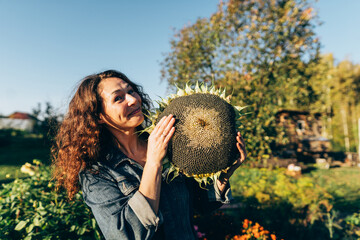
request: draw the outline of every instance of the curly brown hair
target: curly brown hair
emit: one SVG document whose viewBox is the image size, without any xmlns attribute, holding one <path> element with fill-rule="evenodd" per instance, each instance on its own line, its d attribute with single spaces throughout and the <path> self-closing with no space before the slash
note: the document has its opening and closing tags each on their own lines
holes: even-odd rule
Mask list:
<svg viewBox="0 0 360 240">
<path fill-rule="evenodd" d="M 70 201 L 79 190 L 78 173 L 85 169 L 90 169 L 93 164 L 101 159 L 102 151 L 106 145 L 112 144 L 113 138 L 110 132 L 101 124 L 99 124 L 99 115 L 101 112 L 102 100 L 98 91 L 98 85 L 104 79 L 114 77 L 119 78 L 126 82 L 140 95 L 142 103 L 142 110 L 144 114 L 144 125 L 149 124 L 148 113 L 151 107 L 151 103 L 148 95 L 143 92 L 142 87 L 130 81 L 123 73 L 114 70 L 110 70 L 85 77 L 80 83 L 69 105 L 69 109 L 63 121 L 60 126 L 52 148 L 53 173 L 53 177 L 56 181 L 56 188 L 64 187 L 67 191 Z M 144 126 L 139 126 L 136 130 L 142 130 Z"/>
</svg>

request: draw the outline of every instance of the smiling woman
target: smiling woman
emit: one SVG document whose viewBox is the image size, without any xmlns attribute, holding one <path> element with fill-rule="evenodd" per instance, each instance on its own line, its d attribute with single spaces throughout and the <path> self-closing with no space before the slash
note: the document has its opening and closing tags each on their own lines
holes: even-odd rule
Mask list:
<svg viewBox="0 0 360 240">
<path fill-rule="evenodd" d="M 100 118 L 99 123 L 108 126 L 109 131 L 115 135 L 117 130 L 134 128 L 140 125 L 144 120 L 144 116 L 141 111 L 141 104 L 142 104 L 140 95 L 125 81 L 119 78 L 113 77 L 111 78 L 107 78 L 102 81 L 101 82 L 98 87 L 98 91 L 102 99 L 102 107 L 103 111 L 100 113 L 99 118 Z"/>
<path fill-rule="evenodd" d="M 193 179 L 180 175 L 170 183 L 163 180 L 167 173 L 162 171 L 162 161 L 167 151 L 169 142 L 175 131 L 175 117 L 171 114 L 163 117 L 156 125 L 150 135 L 146 133 L 139 135 L 145 127 L 150 125 L 145 113 L 150 109 L 150 103 L 146 94 L 142 93 L 142 88 L 129 80 L 123 73 L 112 70 L 101 73 L 84 78 L 70 103 L 68 112 L 59 130 L 53 152 L 54 177 L 57 181 L 58 187 L 62 186 L 67 189 L 70 200 L 81 187 L 84 200 L 91 209 L 102 232 L 106 239 L 195 239 L 192 217 L 194 209 L 201 211 L 211 211 L 230 201 L 231 195 L 228 179 L 220 179 L 206 190 L 200 188 Z M 238 133 L 236 140 L 241 157 L 240 161 L 245 160 L 245 149 L 244 142 Z"/>
</svg>

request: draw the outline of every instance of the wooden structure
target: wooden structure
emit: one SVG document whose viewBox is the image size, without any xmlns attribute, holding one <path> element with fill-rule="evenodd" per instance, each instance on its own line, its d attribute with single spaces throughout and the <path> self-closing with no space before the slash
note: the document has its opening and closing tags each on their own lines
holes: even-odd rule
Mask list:
<svg viewBox="0 0 360 240">
<path fill-rule="evenodd" d="M 274 150 L 275 150 L 276 154 L 282 157 L 295 157 L 303 159 L 310 158 L 313 160 L 320 157 L 326 158 L 331 146 L 330 142 L 324 135 L 320 113 L 312 114 L 306 111 L 283 109 L 277 112 L 276 119 L 278 127 L 282 128 L 289 140 L 287 144 L 283 145 L 277 145 Z"/>
</svg>

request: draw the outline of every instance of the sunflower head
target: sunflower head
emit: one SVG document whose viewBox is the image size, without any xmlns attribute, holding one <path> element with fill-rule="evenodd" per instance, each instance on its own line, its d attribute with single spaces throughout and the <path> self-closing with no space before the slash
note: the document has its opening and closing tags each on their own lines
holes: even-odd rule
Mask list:
<svg viewBox="0 0 360 240">
<path fill-rule="evenodd" d="M 184 89 L 180 89 L 176 95 L 172 95 L 168 98 L 159 102 L 159 107 L 152 116 L 153 124 L 147 131 L 151 132 L 156 123 L 164 116 L 173 114 L 176 120 L 175 125 L 175 132 L 169 144 L 167 157 L 169 169 L 168 174 L 175 176 L 181 173 L 189 177 L 192 177 L 200 183 L 207 184 L 214 181 L 222 172 L 226 172 L 238 157 L 238 151 L 236 147 L 236 140 L 237 118 L 239 117 L 241 108 L 232 106 L 229 102 L 229 98 L 225 98 L 225 91 L 217 90 L 213 87 L 209 89 L 204 85 L 199 87 L 198 83 L 194 88 L 188 86 Z"/>
</svg>

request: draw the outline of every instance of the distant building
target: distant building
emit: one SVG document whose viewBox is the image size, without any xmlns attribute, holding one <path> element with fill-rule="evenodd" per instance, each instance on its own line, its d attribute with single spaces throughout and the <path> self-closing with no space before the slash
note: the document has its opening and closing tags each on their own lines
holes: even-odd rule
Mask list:
<svg viewBox="0 0 360 240">
<path fill-rule="evenodd" d="M 283 109 L 278 111 L 276 115 L 277 125 L 283 128 L 289 140 L 288 144 L 276 147 L 280 150 L 281 154 L 294 156 L 299 154 L 306 155 L 311 155 L 315 157 L 323 156 L 330 151 L 331 147 L 329 139 L 325 138 L 325 134 L 322 125 L 321 114 L 319 113 L 312 114 L 307 111 L 295 110 Z"/>
<path fill-rule="evenodd" d="M 31 132 L 33 132 L 35 126 L 37 122 L 37 119 L 31 115 L 27 113 L 18 112 L 14 112 L 14 113 L 10 115 L 7 117 L 0 117 L 0 129 L 10 129 L 21 130 Z"/>
</svg>

